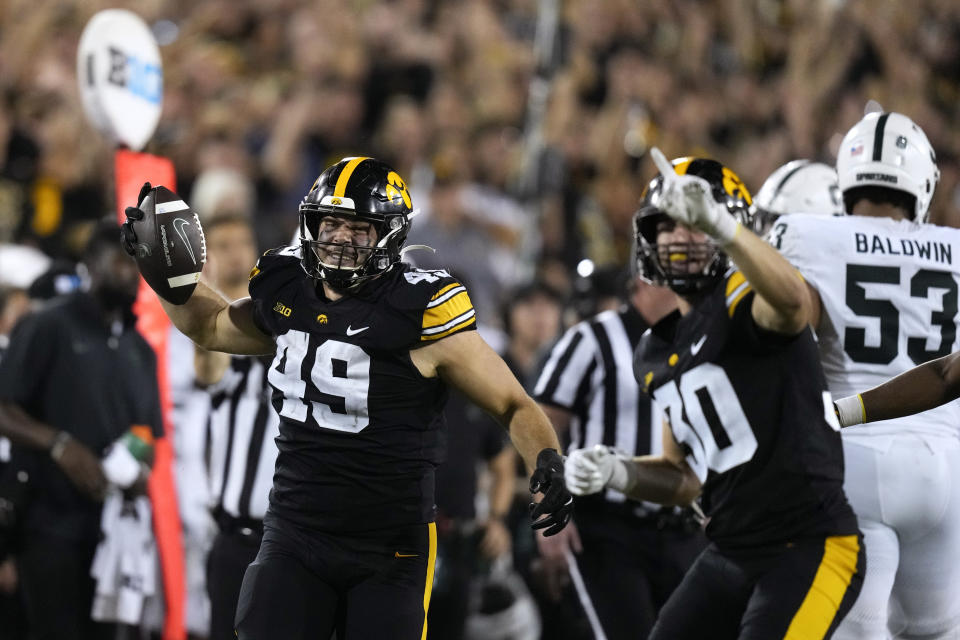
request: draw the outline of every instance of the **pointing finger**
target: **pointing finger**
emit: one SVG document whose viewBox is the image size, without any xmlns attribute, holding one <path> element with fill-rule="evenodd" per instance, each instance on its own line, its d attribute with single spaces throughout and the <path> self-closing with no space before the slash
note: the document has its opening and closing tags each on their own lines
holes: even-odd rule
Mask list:
<svg viewBox="0 0 960 640">
<path fill-rule="evenodd" d="M 676 173 L 672 165 L 669 161 L 659 149 L 658 147 L 651 147 L 650 154 L 652 159 L 659 172 L 663 176 L 665 181 L 670 181 Z"/>
</svg>

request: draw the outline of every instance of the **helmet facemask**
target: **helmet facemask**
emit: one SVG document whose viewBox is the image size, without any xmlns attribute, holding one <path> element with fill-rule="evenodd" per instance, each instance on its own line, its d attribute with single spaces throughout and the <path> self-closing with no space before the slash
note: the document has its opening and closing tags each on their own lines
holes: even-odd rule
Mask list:
<svg viewBox="0 0 960 640">
<path fill-rule="evenodd" d="M 326 282 L 336 289 L 345 290 L 355 288 L 386 271 L 400 259 L 400 248 L 404 238 L 399 237 L 405 229 L 401 216 L 392 216 L 383 221 L 356 215 L 351 211 L 305 203 L 300 206 L 300 235 L 303 267 L 309 275 Z M 365 234 L 354 231 L 354 241 L 350 243 L 323 240 L 324 235 L 330 237 L 334 232 L 324 229 L 324 220 L 331 217 L 346 225 L 365 223 L 370 226 L 366 242 L 357 242 L 356 237 L 364 238 Z"/>
<path fill-rule="evenodd" d="M 666 214 L 652 206 L 644 206 L 636 215 L 634 222 L 637 274 L 646 282 L 659 286 L 667 286 L 676 293 L 684 296 L 695 295 L 712 287 L 722 276 L 728 267 L 728 258 L 711 238 L 707 238 L 701 242 L 658 243 L 657 238 L 663 224 L 675 225 L 674 221 Z"/>
</svg>

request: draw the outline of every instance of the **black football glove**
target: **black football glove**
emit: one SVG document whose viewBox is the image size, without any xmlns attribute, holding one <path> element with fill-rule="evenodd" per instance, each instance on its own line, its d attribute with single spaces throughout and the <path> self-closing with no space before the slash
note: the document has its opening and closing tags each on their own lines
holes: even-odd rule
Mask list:
<svg viewBox="0 0 960 640">
<path fill-rule="evenodd" d="M 138 251 L 150 251 L 146 246 L 138 243 L 136 233 L 133 227 L 133 223 L 143 219 L 144 213 L 139 207 L 147 195 L 151 191 L 152 187 L 151 182 L 145 182 L 142 186 L 137 199 L 137 207 L 126 207 L 125 212 L 127 219 L 121 226 L 121 244 L 126 253 L 132 257 L 136 257 Z"/>
<path fill-rule="evenodd" d="M 531 477 L 530 490 L 532 494 L 541 492 L 545 495 L 539 503 L 531 503 L 529 507 L 532 520 L 532 530 L 545 529 L 542 534 L 547 537 L 558 534 L 571 519 L 573 512 L 573 500 L 564 483 L 564 470 L 563 459 L 555 449 L 547 448 L 539 452 L 537 459 L 537 466 Z"/>
</svg>

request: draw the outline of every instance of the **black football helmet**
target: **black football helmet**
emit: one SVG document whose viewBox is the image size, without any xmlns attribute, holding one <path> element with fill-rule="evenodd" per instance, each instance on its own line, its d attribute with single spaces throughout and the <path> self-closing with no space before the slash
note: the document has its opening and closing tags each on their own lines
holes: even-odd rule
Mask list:
<svg viewBox="0 0 960 640">
<path fill-rule="evenodd" d="M 353 288 L 389 270 L 400 261 L 402 247 L 408 233 L 413 212 L 411 198 L 405 183 L 394 169 L 382 161 L 367 157 L 347 157 L 322 172 L 300 204 L 299 209 L 302 266 L 309 276 L 328 282 L 334 288 L 343 290 Z M 329 216 L 370 223 L 376 232 L 376 237 L 370 246 L 320 241 L 321 220 Z"/>
<path fill-rule="evenodd" d="M 663 187 L 663 176 L 658 174 L 648 185 L 643 194 L 640 207 L 634 216 L 634 234 L 637 275 L 651 284 L 667 286 L 680 295 L 693 295 L 709 288 L 722 278 L 728 266 L 728 258 L 710 238 L 706 242 L 673 244 L 661 247 L 657 243 L 658 225 L 663 222 L 675 224 L 671 218 L 652 204 Z M 706 180 L 710 185 L 714 199 L 721 204 L 747 228 L 751 226 L 751 196 L 740 178 L 731 170 L 716 160 L 686 157 L 673 160 L 672 164 L 677 174 L 698 176 Z M 688 266 L 692 262 L 703 263 L 703 268 L 690 273 Z"/>
</svg>

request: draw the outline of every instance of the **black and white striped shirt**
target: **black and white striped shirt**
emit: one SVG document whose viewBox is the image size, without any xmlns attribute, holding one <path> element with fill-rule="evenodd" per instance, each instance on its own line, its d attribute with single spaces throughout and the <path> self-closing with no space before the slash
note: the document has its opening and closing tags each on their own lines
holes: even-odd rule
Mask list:
<svg viewBox="0 0 960 640">
<path fill-rule="evenodd" d="M 553 347 L 535 386 L 533 395 L 538 402 L 568 411 L 572 418 L 564 446 L 567 451 L 603 444 L 614 447 L 631 455 L 655 455 L 662 452 L 660 413 L 640 388 L 633 373 L 633 354 L 642 334 L 648 327 L 634 307 L 627 306 L 617 311 L 605 311 L 570 328 Z M 623 503 L 626 496 L 613 490 L 607 490 L 605 496 L 609 502 Z"/>
<path fill-rule="evenodd" d="M 266 513 L 277 454 L 275 439 L 279 433 L 279 418 L 271 403 L 271 389 L 266 378 L 270 359 L 232 356 L 229 368 L 224 377 L 212 390 L 211 407 L 208 425 L 208 452 L 211 492 L 216 512 L 221 511 L 232 518 L 261 520 Z"/>
</svg>

